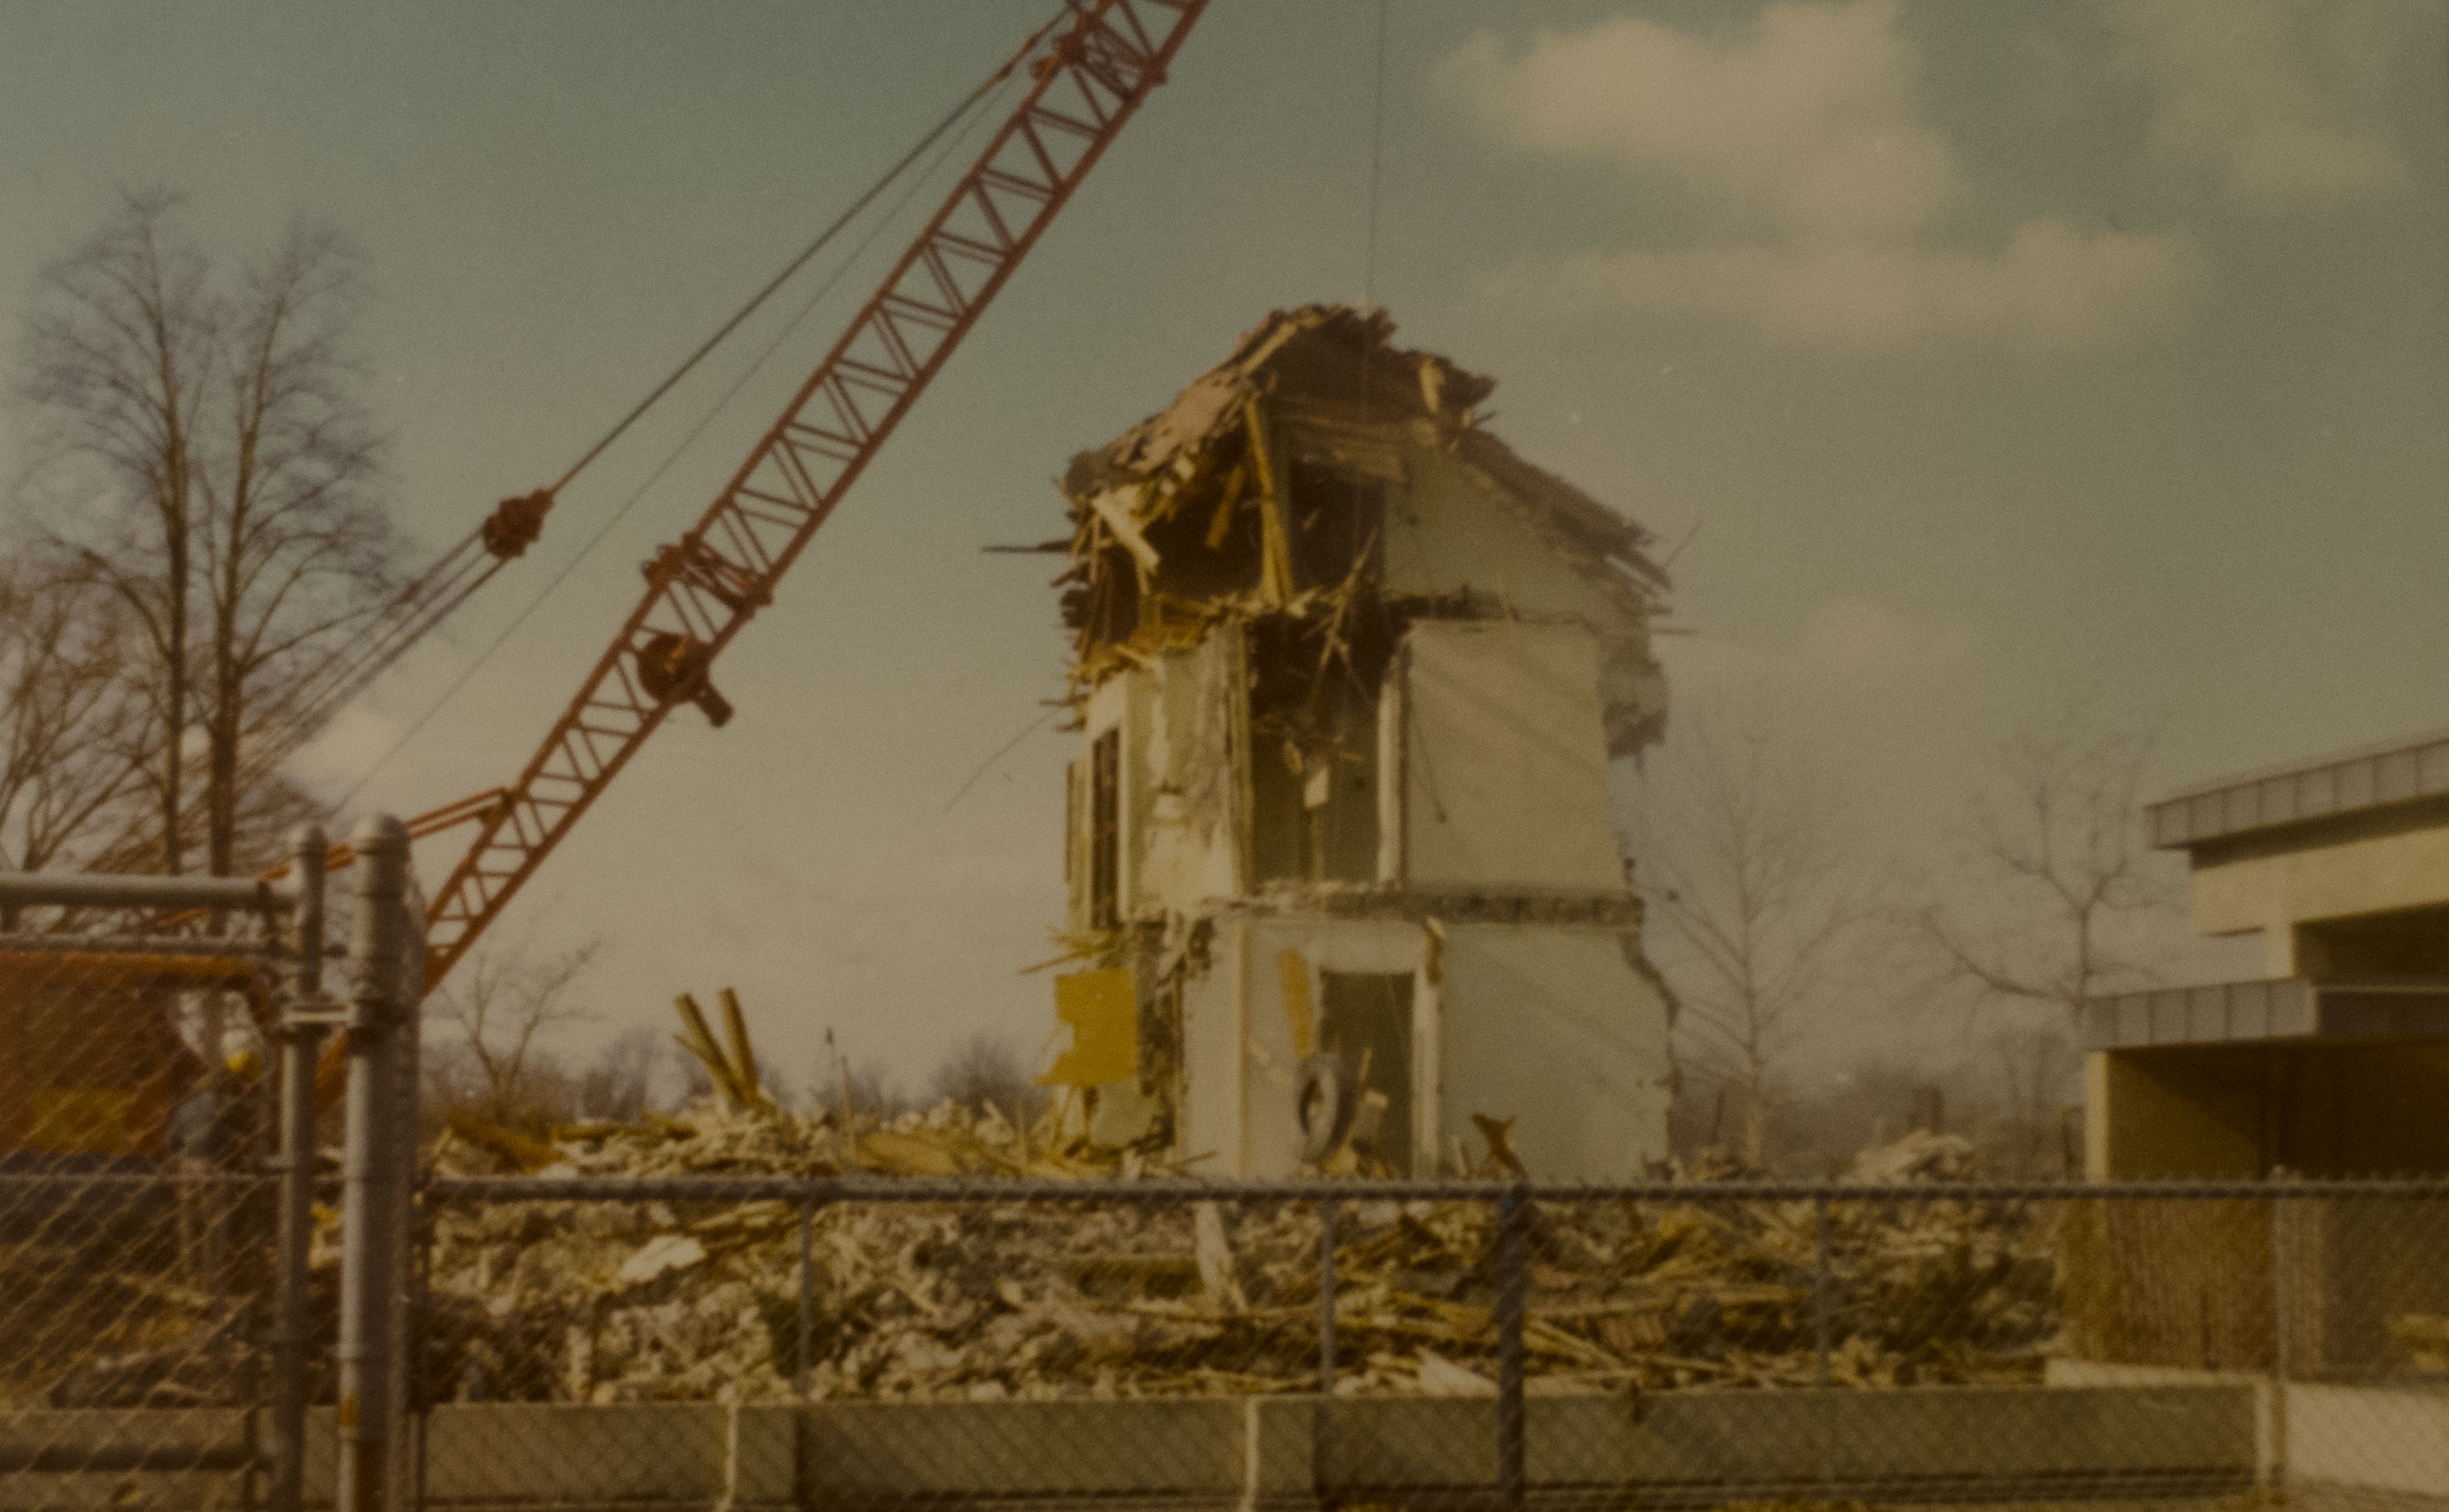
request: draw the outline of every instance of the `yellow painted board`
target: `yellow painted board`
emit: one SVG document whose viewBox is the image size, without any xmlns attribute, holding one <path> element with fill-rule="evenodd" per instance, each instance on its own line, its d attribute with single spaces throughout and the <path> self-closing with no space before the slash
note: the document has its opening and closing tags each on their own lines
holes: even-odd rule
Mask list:
<svg viewBox="0 0 2449 1512">
<path fill-rule="evenodd" d="M 1129 1080 L 1137 1076 L 1136 995 L 1131 971 L 1121 968 L 1068 974 L 1054 978 L 1057 1019 L 1072 1030 L 1071 1044 L 1037 1081 L 1039 1084 L 1064 1084 L 1086 1087 Z"/>
<path fill-rule="evenodd" d="M 134 1094 L 124 1089 L 89 1087 L 50 1087 L 36 1089 L 32 1095 L 32 1128 L 25 1140 L 26 1148 L 41 1152 L 124 1155 L 135 1153 Z"/>
<path fill-rule="evenodd" d="M 1280 969 L 1293 1048 L 1297 1058 L 1307 1058 L 1316 1051 L 1316 1034 L 1307 965 L 1298 949 L 1286 948 L 1280 954 Z"/>
</svg>

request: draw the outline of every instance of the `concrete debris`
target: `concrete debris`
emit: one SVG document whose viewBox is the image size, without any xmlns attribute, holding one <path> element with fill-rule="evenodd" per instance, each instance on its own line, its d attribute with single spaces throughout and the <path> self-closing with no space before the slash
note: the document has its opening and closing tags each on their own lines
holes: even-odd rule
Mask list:
<svg viewBox="0 0 2449 1512">
<path fill-rule="evenodd" d="M 1071 506 L 1070 568 L 1060 578 L 1065 622 L 1075 637 L 1074 693 L 1174 648 L 1194 645 L 1217 623 L 1274 619 L 1308 626 L 1272 652 L 1287 662 L 1306 659 L 1323 687 L 1386 651 L 1408 618 L 1521 612 L 1459 584 L 1383 572 L 1388 523 L 1361 502 L 1382 484 L 1402 480 L 1407 450 L 1426 445 L 1504 507 L 1626 618 L 1626 631 L 1610 635 L 1610 744 L 1626 755 L 1655 738 L 1664 714 L 1663 687 L 1638 625 L 1656 606 L 1668 580 L 1648 552 L 1651 535 L 1560 477 L 1524 461 L 1483 425 L 1479 407 L 1496 385 L 1435 354 L 1393 346 L 1394 320 L 1382 312 L 1318 305 L 1273 313 L 1166 409 L 1105 447 L 1075 455 L 1059 485 Z M 1307 718 L 1277 732 L 1314 771 L 1328 770 L 1336 732 L 1323 728 L 1336 712 L 1312 701 Z"/>
<path fill-rule="evenodd" d="M 678 1399 L 783 1400 L 795 1396 L 804 1356 L 808 1396 L 911 1400 L 1029 1400 L 1315 1390 L 1318 1379 L 1318 1215 L 1308 1205 L 1039 1203 L 838 1204 L 815 1211 L 803 1340 L 799 1210 L 789 1204 L 451 1203 L 434 1210 L 426 1386 L 439 1397 L 606 1402 Z M 1816 1385 L 1815 1211 L 1810 1203 L 1709 1202 L 1697 1183 L 1692 1202 L 1553 1204 L 1533 1211 L 1525 1350 L 1534 1390 Z M 2017 1204 L 1945 1201 L 1830 1206 L 1829 1379 L 1840 1386 L 2034 1380 L 2056 1318 L 2049 1238 Z M 1354 1201 L 1338 1219 L 1339 1391 L 1484 1394 L 1495 1375 L 1496 1215 L 1494 1203 Z M 632 1128 L 566 1131 L 554 1170 L 575 1174 L 829 1173 L 854 1169 L 836 1117 L 800 1118 L 767 1106 L 748 1111 L 711 1105 Z M 859 1169 L 938 1174 L 1119 1176 L 1121 1168 L 1035 1147 L 993 1111 L 978 1116 L 951 1104 L 859 1131 Z M 453 1135 L 436 1158 L 444 1172 L 502 1173 L 516 1164 L 489 1144 Z M 1871 1151 L 1864 1164 L 1927 1178 L 1928 1160 Z"/>
<path fill-rule="evenodd" d="M 1848 1169 L 1847 1180 L 1879 1183 L 1916 1180 L 1963 1179 L 1975 1174 L 1976 1153 L 1972 1142 L 1964 1137 L 1916 1129 L 1898 1140 L 1860 1152 Z"/>
<path fill-rule="evenodd" d="M 687 1269 L 705 1259 L 708 1252 L 697 1238 L 679 1234 L 664 1234 L 651 1239 L 622 1264 L 613 1276 L 614 1288 L 620 1290 L 644 1285 L 670 1273 Z"/>
<path fill-rule="evenodd" d="M 1494 1382 L 1431 1350 L 1423 1349 L 1419 1352 L 1417 1368 L 1417 1380 L 1420 1392 L 1425 1395 L 1493 1396 L 1498 1392 Z"/>
</svg>

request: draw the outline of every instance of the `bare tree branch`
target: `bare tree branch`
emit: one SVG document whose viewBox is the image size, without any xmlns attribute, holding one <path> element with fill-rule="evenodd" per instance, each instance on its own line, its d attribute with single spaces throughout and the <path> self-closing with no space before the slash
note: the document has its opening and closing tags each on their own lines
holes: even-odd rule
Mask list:
<svg viewBox="0 0 2449 1512">
<path fill-rule="evenodd" d="M 259 822 L 298 807 L 279 787 L 277 765 L 315 733 L 294 691 L 353 650 L 353 640 L 394 596 L 397 547 L 377 490 L 380 447 L 364 397 L 368 374 L 349 357 L 347 336 L 361 298 L 357 258 L 335 230 L 299 223 L 260 258 L 219 266 L 186 235 L 175 196 L 131 195 L 101 232 L 42 274 L 26 326 L 15 396 L 32 419 L 55 532 L 129 608 L 149 653 L 137 669 L 150 712 L 147 774 L 154 810 L 99 862 L 181 871 L 199 837 L 208 871 L 230 874 L 265 860 L 277 838 Z M 203 772 L 198 792 L 189 746 L 200 733 Z"/>
<path fill-rule="evenodd" d="M 453 1047 L 472 1061 L 483 1084 L 481 1110 L 487 1118 L 507 1124 L 520 1123 L 530 1100 L 539 1042 L 560 1028 L 593 1017 L 569 997 L 602 947 L 599 940 L 549 958 L 532 959 L 522 950 L 478 952 L 447 988 L 428 999 L 427 1016 L 456 1030 Z"/>
<path fill-rule="evenodd" d="M 1688 716 L 1648 794 L 1641 833 L 1633 848 L 1658 930 L 1656 955 L 1682 1005 L 1680 1024 L 1702 1060 L 1718 1063 L 1745 1094 L 1746 1163 L 1763 1164 L 1771 1072 L 1799 1041 L 1807 1016 L 1825 1004 L 1833 978 L 1871 914 L 1840 796 L 1826 778 L 1764 731 L 1741 726 L 1720 712 Z"/>
<path fill-rule="evenodd" d="M 2000 750 L 1993 765 L 1990 790 L 1977 802 L 1969 827 L 1977 893 L 1989 917 L 1987 929 L 1970 918 L 1962 896 L 1928 904 L 1920 912 L 1921 929 L 1949 977 L 1972 987 L 1981 998 L 2054 1004 L 2074 1018 L 2094 996 L 2151 980 L 2148 967 L 2123 953 L 2112 937 L 2121 919 L 2168 907 L 2169 890 L 2142 836 L 2135 799 L 2151 741 L 2132 733 L 2089 736 L 2070 722 L 2049 732 L 2021 734 Z"/>
</svg>

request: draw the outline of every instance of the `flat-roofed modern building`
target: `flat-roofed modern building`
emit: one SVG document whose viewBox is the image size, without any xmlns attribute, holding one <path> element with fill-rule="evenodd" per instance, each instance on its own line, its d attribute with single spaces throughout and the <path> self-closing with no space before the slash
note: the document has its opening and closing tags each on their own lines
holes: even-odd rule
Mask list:
<svg viewBox="0 0 2449 1512">
<path fill-rule="evenodd" d="M 2266 976 L 2253 981 L 2130 993 L 2092 1002 L 2086 1010 L 2088 1174 L 2093 1177 L 2339 1176 L 2449 1171 L 2449 731 L 2201 783 L 2146 807 L 2150 843 L 2188 853 L 2193 924 L 2208 936 L 2261 933 Z"/>
</svg>

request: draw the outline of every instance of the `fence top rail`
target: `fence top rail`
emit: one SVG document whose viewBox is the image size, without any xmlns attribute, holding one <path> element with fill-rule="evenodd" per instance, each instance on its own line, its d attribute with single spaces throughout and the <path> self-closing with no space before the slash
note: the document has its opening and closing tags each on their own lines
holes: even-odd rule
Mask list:
<svg viewBox="0 0 2449 1512">
<path fill-rule="evenodd" d="M 221 909 L 269 912 L 290 908 L 294 898 L 271 882 L 253 878 L 89 874 L 0 871 L 0 903 L 21 906 L 57 905 L 73 907 L 183 909 Z"/>
<path fill-rule="evenodd" d="M 56 1169 L 0 1170 L 0 1193 L 39 1191 L 68 1187 L 81 1191 L 106 1190 L 146 1191 L 176 1187 L 225 1187 L 252 1188 L 271 1185 L 278 1177 L 265 1172 L 210 1170 L 103 1171 L 64 1167 Z"/>
<path fill-rule="evenodd" d="M 0 953 L 33 953 L 179 956 L 257 959 L 286 959 L 295 953 L 277 941 L 186 935 L 86 934 L 59 931 L 0 933 Z"/>
<path fill-rule="evenodd" d="M 2329 1197 L 2449 1197 L 2449 1177 L 2254 1180 L 2134 1180 L 2096 1183 L 1965 1180 L 1896 1183 L 1750 1180 L 1704 1182 L 1550 1183 L 1439 1179 L 1276 1179 L 1272 1180 L 971 1178 L 865 1177 L 725 1176 L 642 1177 L 434 1177 L 421 1185 L 429 1199 L 486 1201 L 725 1201 L 957 1203 L 1089 1203 L 1157 1205 L 1216 1201 L 1392 1201 L 1435 1200 L 1569 1202 L 1600 1200 L 1677 1203 L 1761 1200 L 1912 1204 L 1974 1200 L 2301 1199 Z"/>
</svg>

